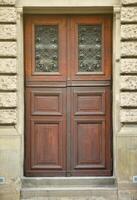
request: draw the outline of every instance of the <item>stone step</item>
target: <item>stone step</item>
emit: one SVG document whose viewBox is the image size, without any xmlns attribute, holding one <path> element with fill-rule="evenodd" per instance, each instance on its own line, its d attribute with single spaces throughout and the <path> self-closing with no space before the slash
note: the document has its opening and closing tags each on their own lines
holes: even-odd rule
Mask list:
<svg viewBox="0 0 137 200">
<path fill-rule="evenodd" d="M 39 178 L 35 177 L 33 178 L 23 178 L 22 181 L 21 199 L 24 200 L 116 200 L 117 198 L 117 189 L 114 177 L 49 177 Z"/>
<path fill-rule="evenodd" d="M 80 186 L 85 187 L 89 186 L 96 187 L 101 186 L 105 187 L 110 186 L 114 186 L 115 184 L 115 178 L 113 177 L 48 177 L 50 178 L 46 177 L 46 178 L 41 177 L 25 178 L 25 176 L 22 180 L 22 187 L 29 188 L 34 188 L 41 187 L 39 188 L 52 187 L 74 187 L 72 186 L 82 187 Z"/>
<path fill-rule="evenodd" d="M 106 187 L 76 187 L 72 186 L 74 187 L 55 187 L 37 188 L 23 188 L 21 191 L 21 199 L 24 200 L 116 200 L 117 198 L 117 188 L 113 186 L 109 187 L 110 186 Z"/>
</svg>

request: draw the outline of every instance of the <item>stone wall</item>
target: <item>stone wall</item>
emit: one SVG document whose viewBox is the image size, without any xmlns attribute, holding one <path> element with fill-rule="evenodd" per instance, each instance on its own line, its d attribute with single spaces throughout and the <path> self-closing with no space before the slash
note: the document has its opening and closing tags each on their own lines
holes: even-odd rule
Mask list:
<svg viewBox="0 0 137 200">
<path fill-rule="evenodd" d="M 0 185 L 0 200 L 15 200 L 19 199 L 20 193 L 20 168 L 21 170 L 20 163 L 20 157 L 21 153 L 20 148 L 21 137 L 18 133 L 18 129 L 16 125 L 17 121 L 17 74 L 17 43 L 16 38 L 17 40 L 16 23 L 16 17 L 15 0 L 0 0 L 0 176 L 5 176 L 5 184 Z"/>
<path fill-rule="evenodd" d="M 118 183 L 119 195 L 119 200 L 137 200 L 137 189 L 136 191 L 137 184 L 133 184 L 133 176 L 137 175 L 137 0 L 122 0 L 121 15 L 121 68 L 120 73 L 121 71 L 121 98 L 120 102 L 121 106 L 121 114 L 120 116 L 122 125 L 120 131 L 117 136 L 117 150 L 118 154 L 117 161 Z"/>
</svg>

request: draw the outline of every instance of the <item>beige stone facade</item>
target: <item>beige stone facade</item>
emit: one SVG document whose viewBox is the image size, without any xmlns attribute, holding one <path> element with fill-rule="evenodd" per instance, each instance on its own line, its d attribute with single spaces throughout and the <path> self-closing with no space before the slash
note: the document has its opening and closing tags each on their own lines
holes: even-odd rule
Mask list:
<svg viewBox="0 0 137 200">
<path fill-rule="evenodd" d="M 93 12 L 113 12 L 114 16 L 114 29 L 113 31 L 114 39 L 113 74 L 113 95 L 114 99 L 113 106 L 113 121 L 114 171 L 113 175 L 116 179 L 117 185 L 117 195 L 114 195 L 113 200 L 137 200 L 137 183 L 133 183 L 133 176 L 137 176 L 137 0 L 106 0 L 106 4 L 103 2 L 104 10 L 101 9 L 102 1 L 98 0 L 92 4 L 92 0 L 84 1 L 66 1 L 60 0 L 59 2 L 55 1 L 42 1 L 32 1 L 26 0 L 22 1 L 8 0 L 0 0 L 0 176 L 5 177 L 5 183 L 0 185 L 0 200 L 20 200 L 21 180 L 23 176 L 24 148 L 23 150 L 24 136 L 24 118 L 23 82 L 24 77 L 23 72 L 23 38 L 22 33 L 23 25 L 22 21 L 23 17 L 23 12 L 45 12 L 48 11 L 48 6 L 53 13 L 55 8 L 56 7 L 67 6 L 78 7 L 75 12 L 83 12 L 82 7 L 88 7 L 87 9 L 88 13 Z M 90 200 L 105 200 L 110 199 L 107 197 L 94 197 Z M 43 7 L 41 9 L 37 6 Z M 54 9 L 51 9 L 52 5 Z M 45 11 L 41 10 L 45 8 Z"/>
</svg>

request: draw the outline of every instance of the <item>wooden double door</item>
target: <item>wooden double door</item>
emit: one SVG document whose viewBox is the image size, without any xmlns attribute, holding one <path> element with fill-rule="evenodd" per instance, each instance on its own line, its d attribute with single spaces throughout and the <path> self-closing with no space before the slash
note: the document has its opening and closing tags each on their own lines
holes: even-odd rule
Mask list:
<svg viewBox="0 0 137 200">
<path fill-rule="evenodd" d="M 25 29 L 24 33 L 25 43 L 25 100 L 26 110 L 25 114 L 26 118 L 25 139 L 25 176 L 102 176 L 111 175 L 112 169 L 112 145 L 111 140 L 112 136 L 111 121 L 111 28 L 111 16 L 105 15 L 87 15 L 83 16 L 79 15 L 25 15 Z"/>
</svg>

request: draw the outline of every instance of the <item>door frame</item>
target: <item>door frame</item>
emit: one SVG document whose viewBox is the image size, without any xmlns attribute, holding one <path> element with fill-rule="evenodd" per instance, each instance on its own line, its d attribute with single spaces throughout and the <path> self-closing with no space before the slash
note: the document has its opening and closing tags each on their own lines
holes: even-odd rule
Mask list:
<svg viewBox="0 0 137 200">
<path fill-rule="evenodd" d="M 116 143 L 117 134 L 119 131 L 121 126 L 120 121 L 120 87 L 118 83 L 120 83 L 120 39 L 119 35 L 120 29 L 120 8 L 117 4 L 117 6 L 106 8 L 107 9 L 101 8 L 98 9 L 94 7 L 81 8 L 67 9 L 58 8 L 58 12 L 61 14 L 71 13 L 76 14 L 76 13 L 83 14 L 93 14 L 96 12 L 97 14 L 106 13 L 113 13 L 113 39 L 112 44 L 113 42 L 112 65 L 112 72 L 113 88 L 113 92 L 112 96 L 113 100 L 112 112 L 113 136 L 113 142 L 112 140 L 113 146 L 113 176 L 117 177 L 116 171 L 117 153 L 117 141 Z M 36 13 L 36 11 L 40 14 L 44 12 L 45 13 L 47 9 L 48 10 L 48 14 L 51 13 L 51 14 L 55 14 L 56 10 L 54 7 L 49 9 L 49 11 L 48 8 L 42 9 L 34 9 L 34 10 L 30 7 L 28 6 L 29 9 L 23 9 L 24 6 L 20 7 L 20 4 L 18 8 L 17 6 L 17 39 L 18 43 L 17 50 L 17 57 L 18 57 L 17 61 L 18 85 L 17 83 L 18 97 L 18 106 L 19 108 L 17 112 L 17 128 L 22 140 L 21 143 L 21 156 L 20 165 L 21 173 L 21 177 L 24 176 L 24 49 L 23 42 L 24 38 L 23 33 L 23 14 L 27 12 L 28 13 Z"/>
</svg>

